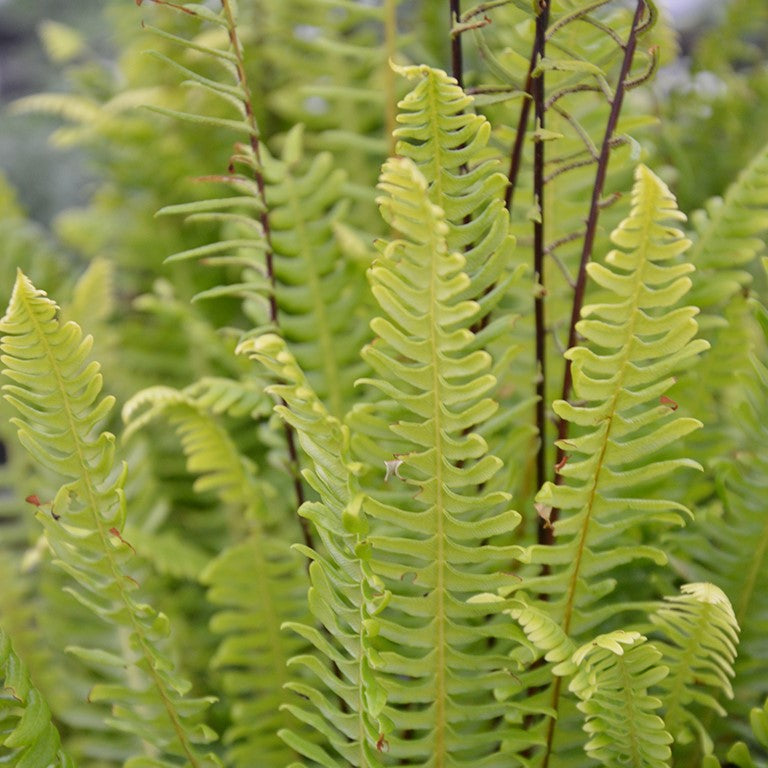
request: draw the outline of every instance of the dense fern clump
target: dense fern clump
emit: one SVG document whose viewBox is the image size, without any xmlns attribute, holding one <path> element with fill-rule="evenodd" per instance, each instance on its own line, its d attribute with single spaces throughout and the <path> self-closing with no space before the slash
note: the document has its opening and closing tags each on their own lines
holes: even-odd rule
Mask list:
<svg viewBox="0 0 768 768">
<path fill-rule="evenodd" d="M 761 255 L 768 229 L 768 166 L 764 147 L 726 189 L 686 217 L 675 199 L 685 170 L 652 126 L 648 84 L 674 53 L 673 32 L 652 0 L 449 2 L 151 0 L 109 9 L 121 35 L 121 61 L 106 69 L 75 30 L 46 26 L 47 48 L 69 63 L 74 91 L 23 98 L 14 111 L 56 113 L 65 123 L 53 140 L 81 147 L 95 162 L 100 184 L 85 207 L 63 213 L 50 234 L 30 224 L 3 183 L 0 231 L 8 308 L 0 323 L 5 420 L 0 423 L 0 762 L 21 768 L 322 767 L 503 768 L 762 766 L 768 741 L 768 588 L 767 460 L 768 320 Z"/>
</svg>

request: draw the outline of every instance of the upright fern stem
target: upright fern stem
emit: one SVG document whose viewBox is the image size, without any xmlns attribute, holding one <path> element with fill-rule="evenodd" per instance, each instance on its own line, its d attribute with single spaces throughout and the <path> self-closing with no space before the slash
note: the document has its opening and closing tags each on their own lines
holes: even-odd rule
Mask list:
<svg viewBox="0 0 768 768">
<path fill-rule="evenodd" d="M 249 136 L 249 144 L 255 158 L 254 176 L 262 203 L 262 210 L 260 214 L 260 221 L 266 242 L 265 257 L 266 269 L 271 288 L 269 299 L 269 308 L 270 320 L 276 329 L 280 327 L 276 291 L 276 281 L 274 267 L 274 252 L 271 241 L 271 234 L 264 176 L 262 171 L 259 133 L 252 107 L 252 101 L 245 70 L 243 55 L 230 0 L 220 0 L 227 22 L 227 30 L 236 60 L 237 79 L 243 91 L 243 105 L 247 120 L 252 129 Z M 292 427 L 284 422 L 284 429 L 291 473 L 297 505 L 297 509 L 304 503 L 305 497 L 300 473 L 298 453 Z M 307 520 L 299 517 L 304 542 L 309 548 L 313 545 L 311 532 Z"/>
<path fill-rule="evenodd" d="M 534 150 L 534 202 L 538 209 L 537 215 L 534 221 L 534 275 L 537 282 L 534 300 L 536 339 L 535 349 L 536 361 L 536 422 L 539 438 L 536 461 L 536 474 L 537 488 L 546 481 L 546 325 L 545 316 L 544 243 L 544 140 L 540 139 L 535 141 Z M 539 0 L 539 12 L 536 22 L 536 38 L 535 47 L 538 59 L 544 56 L 546 31 L 549 20 L 549 0 Z M 544 76 L 543 71 L 532 81 L 532 91 L 535 111 L 536 131 L 544 129 L 545 115 L 544 90 Z M 552 530 L 543 519 L 538 518 L 537 536 L 540 543 L 552 543 Z"/>
<path fill-rule="evenodd" d="M 460 31 L 453 31 L 453 25 L 459 21 L 460 17 L 460 0 L 449 0 L 450 8 L 451 48 L 451 66 L 452 74 L 460 88 L 464 89 L 463 74 L 463 55 L 461 35 Z"/>
</svg>

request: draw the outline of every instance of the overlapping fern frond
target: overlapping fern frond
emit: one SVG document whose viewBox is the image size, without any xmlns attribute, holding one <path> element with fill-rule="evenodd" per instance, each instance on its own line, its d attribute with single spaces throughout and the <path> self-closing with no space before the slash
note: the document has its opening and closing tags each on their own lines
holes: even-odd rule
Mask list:
<svg viewBox="0 0 768 768">
<path fill-rule="evenodd" d="M 239 350 L 255 359 L 276 375 L 280 383 L 271 389 L 283 402 L 276 410 L 292 425 L 313 467 L 304 473 L 309 485 L 318 493 L 319 501 L 305 503 L 299 512 L 312 522 L 323 547 L 322 552 L 299 547 L 310 560 L 309 608 L 322 628 L 305 623 L 291 623 L 290 628 L 314 647 L 313 653 L 303 653 L 291 659 L 291 665 L 308 671 L 310 679 L 290 681 L 288 688 L 301 696 L 286 708 L 324 739 L 319 744 L 292 728 L 280 732 L 287 744 L 313 763 L 329 767 L 351 765 L 360 768 L 379 765 L 390 726 L 383 712 L 386 696 L 378 669 L 383 663 L 372 642 L 382 629 L 377 615 L 390 599 L 382 583 L 371 571 L 367 516 L 363 506 L 363 494 L 355 474 L 359 470 L 350 454 L 348 429 L 327 412 L 281 338 L 270 334 L 242 342 Z"/>
<path fill-rule="evenodd" d="M 427 193 L 431 202 L 443 210 L 447 228 L 445 236 L 448 250 L 460 252 L 465 260 L 463 270 L 470 278 L 457 300 L 469 298 L 476 302 L 476 313 L 466 321 L 477 332 L 473 348 L 485 347 L 494 353 L 494 367 L 489 372 L 497 378 L 497 389 L 506 386 L 512 359 L 517 349 L 508 343 L 515 316 L 505 312 L 491 321 L 490 313 L 504 297 L 513 279 L 520 274 L 511 260 L 514 244 L 503 199 L 506 181 L 488 152 L 490 125 L 484 117 L 473 113 L 471 97 L 466 96 L 453 79 L 442 71 L 425 66 L 394 67 L 402 75 L 416 83 L 399 105 L 396 151 L 399 155 L 412 161 L 427 181 Z M 374 407 L 359 406 L 353 420 L 356 427 L 368 429 L 370 439 L 361 448 L 366 458 L 386 460 L 392 436 L 388 423 L 400 417 L 397 413 L 384 414 L 380 402 Z M 498 420 L 487 420 L 478 429 L 496 451 L 517 447 L 529 437 L 527 427 L 510 424 L 504 413 Z M 377 334 L 383 319 L 376 319 L 372 327 Z M 501 475 L 493 481 L 501 488 Z"/>
<path fill-rule="evenodd" d="M 0 761 L 18 768 L 38 768 L 42 766 L 57 768 L 74 768 L 74 761 L 61 749 L 59 733 L 51 722 L 50 710 L 40 693 L 31 682 L 26 667 L 13 650 L 9 636 L 0 627 L 0 734 Z"/>
<path fill-rule="evenodd" d="M 287 660 L 302 649 L 302 643 L 280 631 L 285 622 L 300 620 L 304 616 L 306 584 L 299 564 L 289 547 L 301 535 L 292 518 L 281 515 L 282 506 L 273 504 L 270 511 L 269 488 L 258 476 L 255 464 L 241 453 L 232 438 L 214 417 L 215 412 L 252 411 L 264 402 L 260 392 L 225 381 L 202 381 L 182 391 L 158 386 L 137 394 L 123 409 L 123 419 L 129 424 L 127 436 L 157 417 L 167 419 L 180 436 L 189 471 L 198 476 L 194 486 L 197 493 L 214 492 L 230 510 L 231 537 L 236 540 L 219 553 L 198 576 L 209 588 L 208 599 L 218 610 L 211 620 L 211 629 L 223 637 L 210 666 L 222 674 L 223 690 L 227 695 L 232 724 L 224 734 L 229 765 L 250 766 L 257 760 L 266 766 L 283 766 L 295 756 L 276 735 L 289 722 L 282 707 L 286 702 Z"/>
<path fill-rule="evenodd" d="M 658 697 L 649 694 L 649 688 L 662 683 L 670 670 L 660 662 L 662 653 L 638 633 L 619 630 L 598 637 L 578 649 L 572 656 L 578 669 L 568 687 L 580 700 L 578 708 L 585 716 L 584 730 L 590 737 L 584 748 L 588 756 L 609 767 L 620 765 L 636 768 L 665 768 L 669 765 L 671 737 L 665 727 L 665 722 L 657 713 L 662 703 Z"/>
<path fill-rule="evenodd" d="M 738 642 L 739 627 L 730 602 L 722 590 L 710 583 L 683 584 L 680 596 L 665 597 L 666 602 L 650 617 L 664 638 L 656 643 L 662 652 L 671 674 L 659 683 L 663 691 L 665 725 L 678 743 L 684 744 L 692 740 L 695 731 L 702 743 L 704 754 L 712 752 L 712 741 L 696 713 L 709 709 L 724 717 L 726 710 L 718 704 L 715 695 L 722 694 L 729 698 L 733 696 L 731 681 Z"/>
<path fill-rule="evenodd" d="M 111 701 L 117 718 L 113 724 L 142 738 L 149 754 L 135 758 L 135 765 L 172 765 L 179 756 L 194 766 L 217 765 L 215 758 L 199 752 L 197 744 L 210 742 L 216 736 L 200 719 L 210 699 L 184 697 L 189 687 L 163 648 L 169 630 L 167 618 L 133 596 L 137 586 L 126 566 L 132 549 L 122 535 L 125 525 L 124 485 L 125 473 L 114 466 L 114 437 L 98 428 L 114 403 L 112 397 L 101 397 L 102 382 L 98 364 L 86 362 L 91 343 L 74 323 L 60 324 L 56 305 L 19 273 L 8 310 L 1 323 L 4 372 L 13 382 L 4 386 L 5 397 L 21 415 L 15 421 L 20 441 L 38 462 L 67 481 L 53 499 L 51 510 L 37 512 L 58 565 L 73 579 L 66 591 L 109 624 L 124 628 L 128 636 L 127 659 L 95 648 L 71 648 L 78 658 L 93 669 L 132 670 L 122 683 L 96 685 L 89 694 L 92 701 Z"/>
<path fill-rule="evenodd" d="M 393 594 L 382 620 L 382 657 L 387 673 L 391 716 L 401 736 L 391 742 L 391 754 L 408 758 L 410 766 L 436 763 L 481 764 L 529 745 L 526 735 L 513 735 L 502 720 L 506 706 L 494 698 L 493 689 L 510 681 L 505 654 L 479 651 L 497 631 L 487 617 L 504 607 L 504 602 L 465 604 L 476 592 L 508 588 L 512 579 L 505 573 L 518 548 L 497 543 L 515 529 L 520 517 L 508 508 L 509 494 L 476 489 L 491 479 L 501 464 L 473 428 L 491 417 L 498 405 L 488 395 L 495 385 L 490 354 L 475 345 L 475 337 L 468 327 L 477 316 L 478 303 L 466 297 L 473 283 L 464 269 L 466 258 L 448 247 L 449 226 L 442 209 L 431 201 L 427 181 L 410 159 L 394 159 L 387 162 L 382 173 L 380 206 L 384 219 L 403 237 L 387 244 L 370 272 L 373 293 L 385 314 L 371 323 L 379 339 L 363 353 L 378 376 L 364 381 L 401 406 L 402 414 L 389 428 L 401 445 L 396 460 L 397 473 L 416 494 L 406 507 L 372 498 L 365 507 L 373 522 L 370 536 L 375 568 Z"/>
<path fill-rule="evenodd" d="M 525 587 L 549 598 L 540 604 L 575 642 L 586 638 L 616 611 L 615 606 L 605 613 L 603 598 L 614 591 L 619 567 L 643 557 L 661 565 L 667 557 L 657 546 L 638 542 L 637 532 L 645 523 L 681 524 L 687 511 L 678 501 L 645 493 L 655 480 L 683 467 L 698 468 L 692 459 L 657 454 L 701 425 L 696 419 L 675 414 L 676 403 L 666 394 L 674 383 L 673 372 L 687 366 L 708 344 L 696 338 L 696 307 L 675 307 L 689 289 L 691 265 L 679 259 L 689 244 L 675 225 L 683 219 L 668 188 L 644 166 L 638 166 L 631 213 L 611 236 L 617 248 L 609 253 L 604 263 L 589 264 L 589 275 L 602 291 L 600 302 L 585 307 L 577 329 L 585 341 L 565 354 L 573 363 L 575 402 L 555 401 L 553 409 L 572 426 L 572 435 L 558 443 L 567 456 L 556 483 L 547 482 L 536 497 L 541 513 L 547 517 L 552 509 L 560 509 L 560 517 L 554 526 L 555 542 L 550 546 L 532 545 L 525 556 L 533 563 L 547 566 L 541 575 L 531 575 Z M 554 685 L 553 706 L 558 709 L 560 683 Z"/>
</svg>

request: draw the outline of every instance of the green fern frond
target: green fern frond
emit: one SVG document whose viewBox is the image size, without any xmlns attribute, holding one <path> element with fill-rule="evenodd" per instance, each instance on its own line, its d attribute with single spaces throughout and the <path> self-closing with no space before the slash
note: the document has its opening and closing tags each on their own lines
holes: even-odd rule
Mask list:
<svg viewBox="0 0 768 768">
<path fill-rule="evenodd" d="M 224 636 L 210 665 L 222 673 L 223 689 L 231 698 L 232 724 L 224 734 L 229 765 L 252 766 L 257 759 L 263 766 L 283 766 L 296 756 L 275 734 L 289 725 L 289 717 L 282 709 L 287 702 L 285 686 L 288 681 L 287 661 L 305 648 L 298 636 L 288 637 L 280 630 L 284 623 L 304 620 L 306 584 L 298 560 L 288 548 L 299 532 L 274 512 L 269 513 L 265 484 L 258 479 L 254 463 L 241 454 L 229 433 L 214 419 L 212 412 L 249 408 L 253 394 L 232 382 L 204 380 L 183 391 L 158 386 L 139 393 L 122 410 L 131 433 L 152 419 L 164 417 L 177 429 L 190 471 L 197 476 L 195 491 L 214 491 L 225 504 L 235 506 L 243 519 L 232 526 L 236 535 L 245 530 L 245 538 L 224 549 L 198 577 L 208 588 L 208 600 L 219 609 L 210 622 L 213 631 Z"/>
<path fill-rule="evenodd" d="M 765 248 L 764 236 L 768 228 L 768 146 L 765 146 L 728 189 L 723 198 L 715 198 L 707 202 L 705 210 L 695 212 L 691 217 L 696 234 L 690 257 L 697 269 L 690 299 L 706 314 L 718 315 L 720 307 L 734 294 L 753 281 L 748 267 Z M 708 324 L 717 323 L 716 317 L 707 317 Z"/>
<path fill-rule="evenodd" d="M 712 752 L 712 742 L 696 713 L 710 708 L 723 717 L 726 713 L 716 699 L 714 694 L 722 694 L 729 698 L 733 696 L 731 681 L 738 642 L 739 628 L 730 602 L 724 592 L 711 583 L 683 584 L 680 596 L 665 598 L 666 602 L 649 618 L 662 634 L 663 640 L 656 643 L 663 653 L 664 661 L 671 673 L 661 684 L 666 726 L 677 742 L 685 744 L 693 738 L 692 730 L 699 734 L 704 753 Z"/>
<path fill-rule="evenodd" d="M 124 471 L 114 474 L 114 437 L 98 428 L 113 405 L 113 397 L 99 399 L 102 384 L 98 364 L 86 362 L 91 343 L 74 323 L 59 324 L 57 306 L 19 273 L 8 310 L 1 323 L 4 372 L 14 383 L 4 385 L 5 398 L 22 414 L 14 420 L 21 442 L 39 463 L 67 480 L 56 495 L 50 512 L 39 510 L 38 516 L 58 565 L 72 577 L 72 584 L 64 589 L 107 623 L 123 628 L 130 637 L 127 659 L 92 648 L 71 649 L 88 667 L 126 670 L 142 682 L 135 687 L 129 682 L 96 685 L 89 694 L 92 701 L 112 701 L 116 718 L 112 723 L 138 735 L 153 753 L 153 766 L 170 765 L 181 755 L 193 766 L 215 766 L 217 759 L 199 754 L 195 743 L 209 743 L 216 735 L 198 720 L 211 700 L 184 698 L 189 686 L 170 661 L 163 647 L 168 631 L 168 619 L 132 596 L 137 585 L 126 570 L 131 548 L 122 536 L 125 526 Z"/>
<path fill-rule="evenodd" d="M 546 568 L 526 581 L 526 590 L 548 596 L 539 604 L 573 640 L 582 639 L 617 611 L 615 604 L 605 607 L 602 600 L 616 588 L 615 569 L 642 557 L 663 565 L 667 557 L 656 545 L 637 542 L 636 532 L 644 523 L 681 524 L 687 511 L 680 502 L 646 494 L 651 482 L 681 467 L 700 468 L 697 463 L 685 458 L 656 457 L 660 450 L 701 426 L 696 419 L 676 415 L 666 394 L 674 382 L 673 373 L 691 363 L 692 359 L 709 345 L 696 338 L 695 307 L 673 308 L 690 287 L 690 265 L 678 259 L 689 244 L 675 224 L 683 218 L 666 186 L 643 165 L 637 169 L 631 214 L 611 235 L 616 248 L 607 255 L 605 264 L 594 262 L 587 267 L 591 278 L 602 290 L 603 302 L 584 307 L 577 330 L 586 341 L 565 353 L 573 364 L 575 402 L 555 401 L 553 411 L 571 424 L 571 436 L 557 443 L 569 458 L 559 471 L 560 483 L 546 482 L 535 499 L 545 513 L 557 508 L 561 515 L 554 524 L 555 542 L 550 546 L 532 545 L 522 559 Z M 551 700 L 556 712 L 560 706 L 560 684 L 556 681 Z M 548 726 L 551 732 L 559 726 L 551 719 Z M 622 610 L 633 609 L 630 601 Z"/>
<path fill-rule="evenodd" d="M 0 761 L 18 768 L 74 768 L 74 762 L 61 750 L 59 733 L 51 722 L 51 715 L 46 703 L 37 689 L 32 685 L 25 665 L 14 652 L 9 636 L 0 627 Z"/>
<path fill-rule="evenodd" d="M 293 623 L 288 626 L 314 646 L 314 653 L 295 656 L 290 664 L 308 672 L 311 680 L 294 680 L 287 685 L 304 700 L 287 705 L 295 717 L 324 738 L 323 746 L 290 729 L 280 733 L 288 745 L 312 762 L 329 767 L 382 765 L 381 750 L 391 726 L 384 712 L 386 690 L 379 679 L 382 660 L 372 643 L 382 628 L 378 616 L 390 598 L 380 579 L 371 572 L 367 516 L 363 506 L 363 495 L 355 474 L 359 469 L 350 457 L 348 429 L 328 414 L 281 338 L 269 334 L 244 341 L 238 350 L 260 362 L 282 382 L 270 389 L 284 404 L 275 408 L 296 431 L 301 445 L 313 465 L 303 473 L 310 486 L 319 494 L 319 501 L 304 503 L 299 512 L 312 522 L 323 545 L 322 551 L 299 548 L 310 560 L 309 608 L 324 630 L 312 625 Z"/>
<path fill-rule="evenodd" d="M 584 748 L 588 756 L 611 768 L 618 765 L 640 768 L 667 768 L 671 755 L 670 744 L 672 740 L 661 717 L 656 713 L 662 703 L 658 697 L 649 694 L 649 688 L 664 682 L 670 669 L 659 663 L 662 654 L 639 633 L 620 630 L 599 636 L 575 651 L 572 658 L 578 669 L 568 688 L 580 699 L 578 707 L 586 717 L 584 729 L 590 738 Z"/>
<path fill-rule="evenodd" d="M 633 490 L 680 467 L 700 467 L 696 462 L 681 458 L 660 460 L 652 458 L 660 449 L 701 426 L 697 420 L 675 415 L 664 396 L 674 382 L 673 372 L 688 365 L 709 344 L 696 338 L 695 307 L 672 308 L 689 290 L 691 265 L 677 259 L 690 244 L 673 225 L 682 218 L 667 187 L 645 167 L 638 167 L 631 214 L 611 236 L 618 249 L 609 253 L 605 264 L 589 264 L 590 277 L 614 300 L 585 307 L 577 329 L 587 342 L 565 353 L 573 363 L 574 389 L 579 405 L 557 400 L 553 406 L 556 413 L 582 432 L 557 444 L 568 454 L 584 458 L 568 461 L 560 471 L 562 484 L 546 483 L 537 496 L 537 503 L 563 510 L 563 517 L 554 525 L 558 543 L 552 547 L 532 547 L 531 562 L 552 562 L 558 572 L 541 580 L 541 589 L 563 595 L 553 603 L 567 633 L 578 636 L 589 623 L 589 606 L 613 586 L 597 579 L 618 565 L 643 556 L 662 563 L 665 558 L 659 549 L 646 545 L 622 546 L 623 534 L 645 521 L 680 524 L 686 510 L 677 502 L 633 496 Z"/>
<path fill-rule="evenodd" d="M 485 316 L 504 294 L 511 278 L 510 259 L 515 240 L 509 235 L 509 219 L 503 200 L 507 179 L 500 171 L 499 161 L 488 157 L 487 145 L 492 131 L 487 119 L 472 112 L 473 99 L 458 86 L 455 80 L 439 70 L 425 66 L 395 67 L 398 73 L 418 83 L 399 104 L 396 152 L 413 161 L 427 180 L 429 199 L 443 210 L 448 228 L 446 239 L 449 251 L 461 251 L 465 259 L 464 269 L 473 280 L 465 295 L 478 301 L 479 316 L 475 321 Z"/>
<path fill-rule="evenodd" d="M 184 391 L 167 387 L 157 386 L 138 393 L 123 408 L 123 420 L 127 425 L 126 438 L 160 415 L 165 415 L 176 428 L 180 436 L 190 472 L 199 476 L 194 485 L 195 492 L 214 491 L 227 503 L 243 503 L 248 496 L 244 489 L 255 491 L 254 482 L 255 467 L 245 457 L 241 456 L 230 435 L 218 424 Z"/>
<path fill-rule="evenodd" d="M 410 754 L 415 766 L 429 763 L 474 764 L 523 749 L 531 740 L 508 728 L 501 720 L 508 706 L 494 698 L 494 688 L 511 682 L 506 654 L 477 652 L 499 629 L 489 618 L 509 604 L 505 600 L 464 603 L 477 592 L 509 589 L 514 580 L 504 572 L 519 553 L 517 547 L 501 544 L 519 523 L 519 515 L 508 508 L 509 494 L 476 489 L 493 477 L 502 462 L 488 452 L 486 441 L 472 429 L 494 415 L 497 405 L 488 395 L 495 385 L 490 354 L 474 345 L 475 335 L 468 328 L 477 316 L 478 302 L 466 298 L 472 287 L 464 256 L 448 249 L 449 228 L 443 210 L 430 200 L 428 182 L 410 159 L 389 160 L 382 171 L 379 202 L 383 217 L 403 237 L 381 247 L 382 254 L 370 270 L 371 289 L 385 314 L 371 322 L 378 339 L 362 353 L 378 376 L 361 380 L 382 394 L 385 411 L 390 398 L 403 409 L 389 430 L 399 444 L 395 467 L 414 497 L 397 502 L 371 498 L 364 506 L 371 521 L 370 541 L 376 569 L 393 595 L 382 617 L 382 657 L 387 670 L 393 723 L 400 733 L 413 732 L 413 741 L 400 736 L 390 742 L 391 754 Z M 502 644 L 525 639 L 508 632 Z M 410 706 L 415 700 L 425 706 L 414 713 Z"/>
</svg>

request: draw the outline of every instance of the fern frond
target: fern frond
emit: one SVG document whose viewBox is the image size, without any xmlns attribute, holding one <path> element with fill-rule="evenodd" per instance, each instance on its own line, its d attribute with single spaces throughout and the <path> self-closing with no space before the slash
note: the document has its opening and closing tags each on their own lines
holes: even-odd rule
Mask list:
<svg viewBox="0 0 768 768">
<path fill-rule="evenodd" d="M 696 713 L 710 708 L 723 717 L 726 713 L 717 701 L 714 694 L 722 694 L 729 698 L 733 696 L 731 681 L 738 642 L 739 628 L 730 602 L 724 592 L 711 583 L 683 584 L 680 596 L 665 597 L 666 602 L 649 618 L 662 634 L 663 639 L 657 643 L 670 670 L 669 676 L 662 683 L 666 727 L 678 743 L 685 744 L 694 737 L 692 730 L 699 734 L 705 754 L 712 752 L 712 742 Z"/>
<path fill-rule="evenodd" d="M 691 293 L 692 302 L 701 308 L 706 318 L 708 326 L 717 322 L 718 309 L 732 296 L 753 280 L 748 267 L 765 247 L 764 235 L 768 228 L 768 145 L 761 150 L 726 191 L 725 196 L 708 201 L 705 210 L 695 212 L 691 218 L 695 231 L 695 240 L 689 256 L 698 269 Z"/>
<path fill-rule="evenodd" d="M 301 445 L 313 465 L 303 473 L 320 500 L 303 504 L 300 513 L 313 523 L 323 545 L 321 553 L 300 547 L 310 559 L 309 607 L 324 631 L 312 625 L 293 623 L 289 627 L 314 646 L 314 653 L 295 656 L 290 663 L 309 672 L 311 680 L 289 682 L 288 687 L 304 700 L 288 705 L 289 712 L 324 738 L 323 746 L 290 729 L 281 733 L 287 744 L 314 763 L 329 767 L 382 765 L 379 751 L 391 726 L 384 712 L 386 690 L 379 679 L 382 660 L 372 643 L 381 630 L 380 613 L 390 598 L 382 583 L 371 571 L 368 523 L 355 465 L 350 456 L 348 429 L 328 414 L 281 338 L 270 334 L 244 341 L 238 350 L 260 362 L 282 382 L 270 389 L 284 404 L 276 409 L 296 431 Z"/>
<path fill-rule="evenodd" d="M 196 474 L 195 491 L 214 491 L 225 504 L 235 506 L 242 518 L 232 525 L 236 535 L 245 530 L 245 539 L 225 548 L 199 575 L 201 582 L 209 587 L 208 600 L 219 609 L 210 622 L 213 631 L 224 636 L 210 665 L 223 675 L 223 689 L 231 698 L 232 724 L 223 735 L 229 764 L 248 767 L 256 761 L 265 766 L 283 766 L 296 756 L 275 734 L 290 724 L 285 712 L 288 659 L 305 648 L 297 636 L 288 637 L 280 630 L 284 623 L 303 620 L 306 585 L 301 568 L 288 547 L 299 533 L 298 528 L 290 528 L 278 513 L 268 511 L 265 482 L 259 481 L 254 463 L 241 454 L 229 433 L 215 420 L 213 413 L 251 406 L 252 393 L 232 382 L 204 380 L 183 391 L 158 386 L 139 393 L 124 406 L 123 415 L 131 432 L 162 416 L 169 421 L 179 434 L 190 472 Z"/>
<path fill-rule="evenodd" d="M 488 158 L 487 147 L 492 129 L 487 119 L 470 111 L 474 100 L 465 94 L 453 79 L 441 71 L 425 66 L 395 67 L 398 73 L 418 83 L 399 104 L 396 152 L 413 161 L 427 180 L 429 199 L 443 210 L 448 228 L 446 240 L 449 251 L 461 251 L 465 259 L 465 270 L 473 282 L 465 293 L 478 301 L 479 319 L 485 316 L 504 294 L 511 278 L 510 257 L 515 242 L 509 233 L 508 215 L 502 199 L 508 180 L 499 170 L 499 161 Z"/>
<path fill-rule="evenodd" d="M 662 654 L 639 633 L 620 630 L 599 636 L 577 650 L 572 657 L 578 669 L 568 688 L 580 699 L 578 707 L 586 717 L 584 729 L 590 738 L 584 748 L 588 756 L 611 768 L 618 765 L 640 768 L 667 768 L 671 754 L 669 744 L 673 741 L 661 717 L 656 712 L 662 703 L 658 697 L 649 694 L 649 688 L 663 682 L 670 670 L 659 663 Z"/>
<path fill-rule="evenodd" d="M 393 596 L 383 616 L 381 657 L 387 669 L 393 723 L 400 733 L 414 733 L 413 740 L 391 740 L 391 754 L 410 754 L 413 765 L 436 763 L 474 764 L 523 749 L 530 741 L 501 722 L 507 706 L 495 699 L 493 690 L 510 681 L 506 654 L 477 652 L 499 629 L 490 618 L 508 605 L 505 600 L 464 603 L 477 592 L 509 589 L 514 580 L 504 572 L 519 550 L 503 543 L 519 522 L 519 515 L 508 508 L 509 494 L 476 489 L 493 477 L 501 464 L 473 428 L 491 418 L 498 406 L 488 395 L 494 386 L 491 355 L 475 346 L 475 336 L 468 327 L 478 315 L 478 302 L 466 298 L 472 287 L 464 256 L 450 250 L 447 240 L 450 230 L 442 209 L 430 200 L 428 182 L 410 159 L 390 159 L 382 171 L 379 202 L 383 217 L 403 237 L 381 247 L 382 253 L 369 272 L 372 290 L 384 313 L 371 324 L 379 339 L 362 352 L 378 375 L 361 381 L 383 394 L 385 411 L 391 398 L 403 409 L 388 430 L 397 443 L 398 475 L 416 495 L 400 501 L 373 498 L 364 506 L 372 522 L 369 536 L 376 568 Z M 409 706 L 416 701 L 422 705 L 416 713 Z"/>
<path fill-rule="evenodd" d="M 59 733 L 51 722 L 50 710 L 39 692 L 30 681 L 29 674 L 23 662 L 14 652 L 9 636 L 0 627 L 0 760 L 17 768 L 74 768 L 74 762 L 61 749 Z"/>
<path fill-rule="evenodd" d="M 113 725 L 137 734 L 154 753 L 154 766 L 172 765 L 175 757 L 183 757 L 193 766 L 214 766 L 219 762 L 211 756 L 200 755 L 195 744 L 210 742 L 216 735 L 198 720 L 211 700 L 183 698 L 189 687 L 162 648 L 168 631 L 168 619 L 132 596 L 137 584 L 126 571 L 130 548 L 122 536 L 125 526 L 124 482 L 126 469 L 114 475 L 114 436 L 98 429 L 113 404 L 113 397 L 99 399 L 102 384 L 98 363 L 86 363 L 91 343 L 74 323 L 59 324 L 56 305 L 19 273 L 8 310 L 1 323 L 4 372 L 14 383 L 4 385 L 5 398 L 22 414 L 14 420 L 21 442 L 39 463 L 67 480 L 54 498 L 51 512 L 37 512 L 58 565 L 73 578 L 65 590 L 104 621 L 126 630 L 130 639 L 127 659 L 92 648 L 72 649 L 87 666 L 131 670 L 141 682 L 135 687 L 128 682 L 96 685 L 89 696 L 92 701 L 112 701 L 114 709 Z"/>
<path fill-rule="evenodd" d="M 555 541 L 551 546 L 532 545 L 523 559 L 546 567 L 541 575 L 528 578 L 525 588 L 548 597 L 541 605 L 573 640 L 582 639 L 616 610 L 615 606 L 603 609 L 602 600 L 616 588 L 615 569 L 642 557 L 663 565 L 667 557 L 656 545 L 637 542 L 636 532 L 643 523 L 681 524 L 687 511 L 680 502 L 645 494 L 653 481 L 683 467 L 698 468 L 699 464 L 686 458 L 656 457 L 660 450 L 701 426 L 696 419 L 677 415 L 663 398 L 674 382 L 673 372 L 688 365 L 708 344 L 696 338 L 695 307 L 672 308 L 689 290 L 691 265 L 678 260 L 689 244 L 675 224 L 683 218 L 666 186 L 644 166 L 638 166 L 633 193 L 633 206 L 629 216 L 611 235 L 617 248 L 609 253 L 604 264 L 594 262 L 587 267 L 591 278 L 603 290 L 604 300 L 584 308 L 577 329 L 585 341 L 565 354 L 572 361 L 576 402 L 555 401 L 553 411 L 579 431 L 557 444 L 569 458 L 560 469 L 560 483 L 546 482 L 535 499 L 544 510 L 559 509 L 562 514 L 554 525 Z M 552 691 L 554 710 L 559 708 L 559 682 Z M 550 731 L 558 727 L 550 720 Z"/>
<path fill-rule="evenodd" d="M 559 542 L 553 547 L 532 547 L 531 561 L 558 563 L 558 574 L 542 579 L 541 587 L 548 592 L 563 590 L 562 602 L 556 600 L 565 631 L 578 637 L 588 623 L 589 607 L 609 584 L 605 582 L 597 593 L 582 580 L 588 574 L 594 584 L 602 574 L 622 563 L 643 556 L 662 563 L 664 556 L 657 548 L 645 546 L 621 547 L 622 535 L 643 521 L 681 524 L 685 509 L 677 502 L 634 496 L 632 490 L 679 467 L 700 467 L 690 459 L 653 459 L 655 452 L 701 426 L 697 420 L 676 415 L 661 398 L 674 382 L 671 374 L 709 346 L 696 338 L 695 307 L 670 308 L 689 290 L 691 265 L 677 260 L 689 243 L 672 224 L 682 218 L 667 187 L 645 167 L 638 167 L 631 214 L 611 236 L 618 248 L 607 255 L 606 264 L 593 263 L 588 268 L 591 278 L 614 299 L 584 308 L 578 330 L 587 342 L 565 353 L 573 363 L 575 395 L 582 404 L 555 401 L 554 412 L 582 431 L 579 435 L 557 443 L 568 454 L 585 458 L 568 461 L 561 469 L 562 484 L 546 483 L 539 493 L 536 502 L 565 511 L 564 517 L 554 525 Z"/>
</svg>

